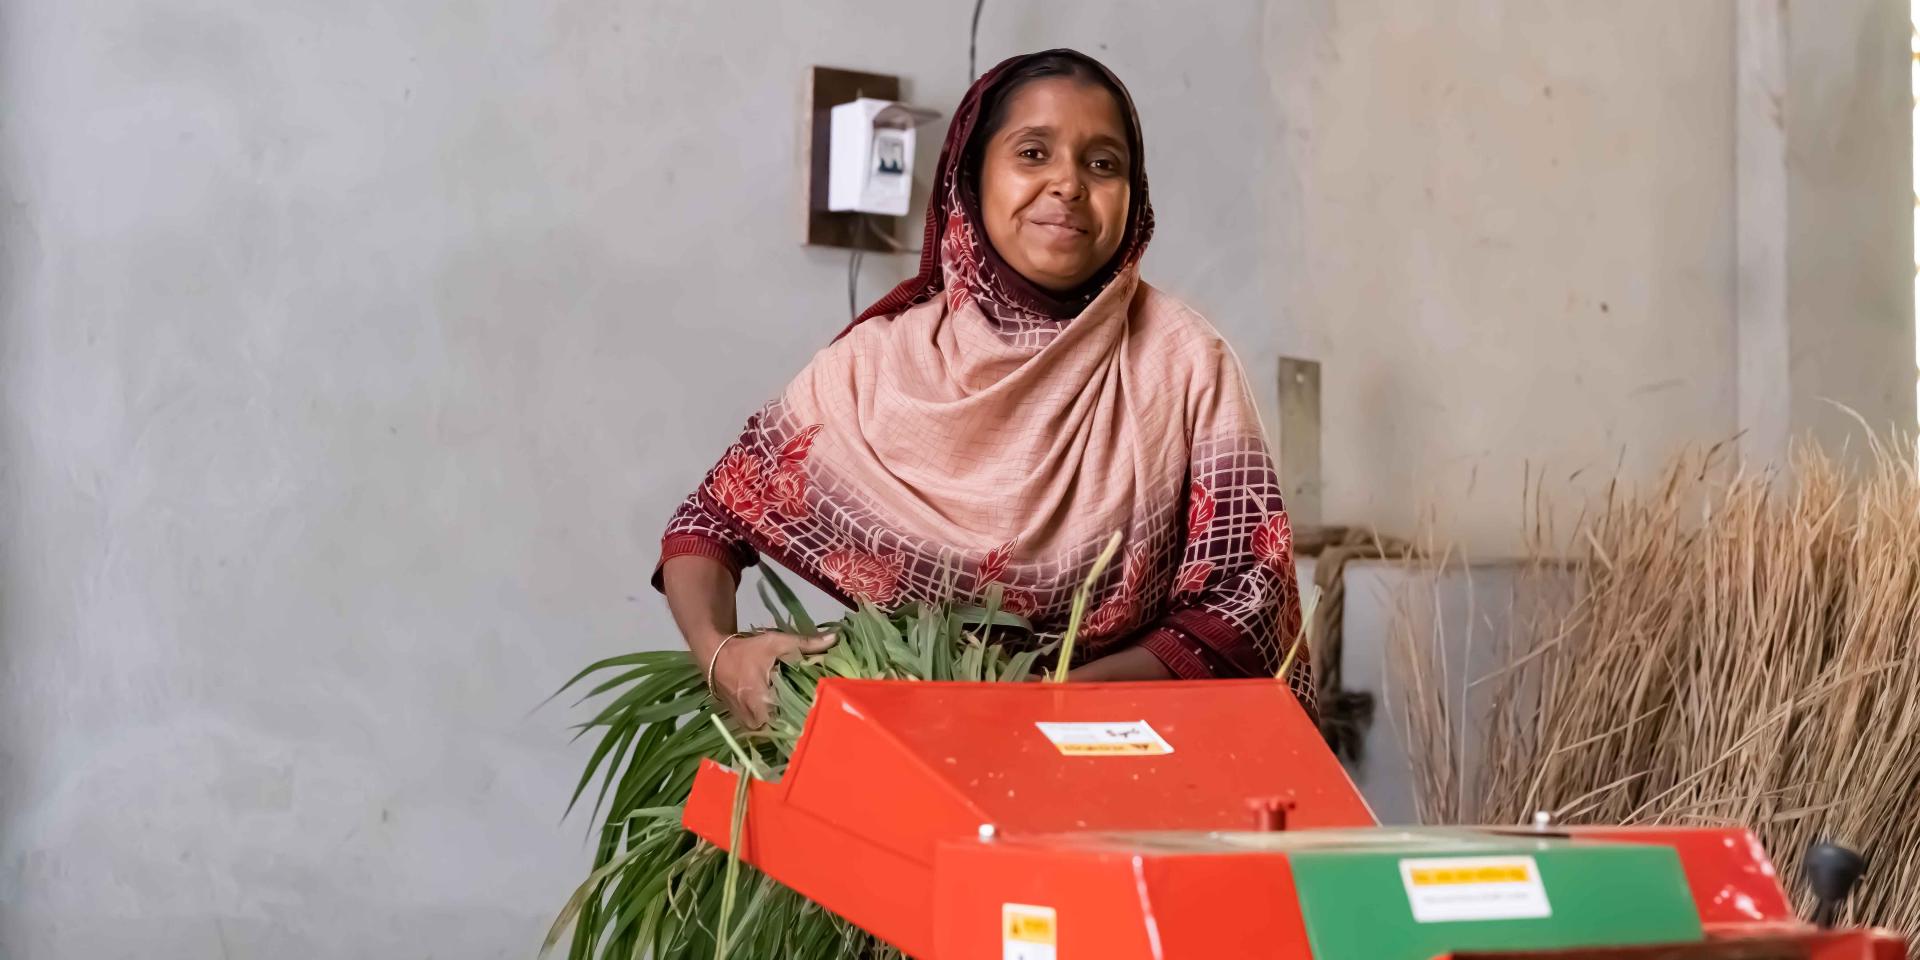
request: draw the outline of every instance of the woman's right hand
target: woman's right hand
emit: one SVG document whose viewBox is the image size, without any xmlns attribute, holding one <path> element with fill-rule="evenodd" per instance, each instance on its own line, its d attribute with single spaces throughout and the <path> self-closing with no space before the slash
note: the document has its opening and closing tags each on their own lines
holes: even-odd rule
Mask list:
<svg viewBox="0 0 1920 960">
<path fill-rule="evenodd" d="M 770 631 L 739 636 L 717 647 L 718 653 L 711 663 L 711 690 L 726 711 L 749 730 L 764 727 L 770 719 L 772 705 L 771 673 L 778 661 L 826 652 L 836 641 L 834 635 L 803 636 Z"/>
</svg>

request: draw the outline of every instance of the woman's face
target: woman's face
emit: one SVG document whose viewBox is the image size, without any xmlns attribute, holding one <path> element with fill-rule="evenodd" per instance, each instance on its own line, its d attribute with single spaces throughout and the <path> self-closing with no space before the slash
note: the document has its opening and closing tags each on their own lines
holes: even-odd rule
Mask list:
<svg viewBox="0 0 1920 960">
<path fill-rule="evenodd" d="M 1072 78 L 1048 78 L 1027 82 L 1008 97 L 1004 123 L 985 145 L 981 169 L 980 202 L 987 235 L 999 257 L 1033 283 L 1054 292 L 1067 292 L 1092 278 L 1114 256 L 1124 234 L 1130 199 L 1131 162 L 1125 128 L 1117 101 L 1104 87 Z"/>
</svg>

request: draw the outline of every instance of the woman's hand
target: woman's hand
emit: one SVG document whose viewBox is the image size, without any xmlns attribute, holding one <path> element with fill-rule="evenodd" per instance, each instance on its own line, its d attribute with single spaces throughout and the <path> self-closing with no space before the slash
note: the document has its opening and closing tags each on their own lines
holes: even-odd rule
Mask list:
<svg viewBox="0 0 1920 960">
<path fill-rule="evenodd" d="M 771 673 L 778 661 L 826 652 L 837 640 L 833 635 L 803 636 L 770 631 L 738 636 L 729 641 L 716 640 L 711 646 L 718 654 L 708 653 L 712 691 L 724 709 L 749 730 L 766 726 L 770 717 L 772 701 L 770 685 Z"/>
<path fill-rule="evenodd" d="M 1135 646 L 1127 648 L 1068 670 L 1068 682 L 1112 682 L 1165 680 L 1174 678 L 1174 674 L 1150 651 Z"/>
<path fill-rule="evenodd" d="M 1175 680 L 1175 675 L 1152 652 L 1136 647 L 1130 647 L 1070 669 L 1065 680 L 1070 683 Z M 1054 671 L 1050 669 L 1036 669 L 1023 678 L 1024 682 L 1052 682 Z"/>
</svg>

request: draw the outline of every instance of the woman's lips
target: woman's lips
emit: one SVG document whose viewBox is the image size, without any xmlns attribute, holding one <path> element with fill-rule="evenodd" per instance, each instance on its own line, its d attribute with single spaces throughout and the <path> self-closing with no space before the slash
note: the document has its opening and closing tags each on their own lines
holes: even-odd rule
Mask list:
<svg viewBox="0 0 1920 960">
<path fill-rule="evenodd" d="M 1035 220 L 1030 222 L 1047 234 L 1059 238 L 1076 238 L 1086 235 L 1088 231 L 1069 222 L 1057 220 Z"/>
</svg>

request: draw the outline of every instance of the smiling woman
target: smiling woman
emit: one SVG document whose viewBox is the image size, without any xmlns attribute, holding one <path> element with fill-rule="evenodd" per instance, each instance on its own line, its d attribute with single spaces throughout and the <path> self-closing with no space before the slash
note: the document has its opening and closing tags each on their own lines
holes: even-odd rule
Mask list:
<svg viewBox="0 0 1920 960">
<path fill-rule="evenodd" d="M 964 161 L 979 176 L 981 217 L 993 249 L 1019 274 L 1054 293 L 1066 294 L 1086 285 L 1110 261 L 1121 242 L 1130 211 L 1130 175 L 1134 137 L 1115 93 L 1081 61 L 1066 56 L 1040 57 L 1016 71 L 971 140 Z"/>
<path fill-rule="evenodd" d="M 768 556 L 843 600 L 896 609 L 918 602 L 977 603 L 992 595 L 1032 625 L 1035 646 L 1067 627 L 1075 593 L 1116 531 L 1125 548 L 1094 590 L 1069 680 L 1110 680 L 1268 676 L 1278 671 L 1301 623 L 1289 527 L 1272 462 L 1237 359 L 1205 319 L 1140 279 L 1139 264 L 1153 229 L 1139 121 L 1124 87 L 1103 65 L 1077 52 L 1057 50 L 1011 59 L 980 78 L 954 113 L 929 209 L 919 272 L 866 311 L 761 411 L 669 523 L 655 580 L 719 700 L 749 727 L 768 720 L 768 676 L 777 660 L 820 649 L 823 641 L 780 632 L 736 633 L 735 594 L 741 567 Z M 1305 703 L 1313 690 L 1306 657 L 1297 657 L 1286 676 Z"/>
</svg>

